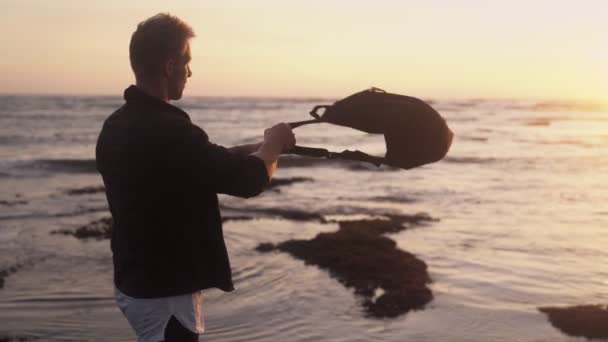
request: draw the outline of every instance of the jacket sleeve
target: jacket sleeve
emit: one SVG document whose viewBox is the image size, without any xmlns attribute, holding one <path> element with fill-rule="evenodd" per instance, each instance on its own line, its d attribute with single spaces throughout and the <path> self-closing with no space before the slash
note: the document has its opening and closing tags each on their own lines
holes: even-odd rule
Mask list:
<svg viewBox="0 0 608 342">
<path fill-rule="evenodd" d="M 239 197 L 248 198 L 259 195 L 269 183 L 269 179 L 265 162 L 259 158 L 254 156 L 231 153 L 227 148 L 210 142 L 206 133 L 198 127 L 190 124 L 188 135 L 188 159 L 192 166 L 191 172 L 195 172 L 194 177 L 202 182 L 204 186 L 216 192 Z"/>
</svg>

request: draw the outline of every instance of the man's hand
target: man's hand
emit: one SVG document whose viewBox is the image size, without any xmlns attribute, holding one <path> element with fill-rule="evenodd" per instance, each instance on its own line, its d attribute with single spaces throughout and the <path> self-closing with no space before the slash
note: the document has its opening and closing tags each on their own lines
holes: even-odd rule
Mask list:
<svg viewBox="0 0 608 342">
<path fill-rule="evenodd" d="M 266 164 L 269 178 L 271 178 L 277 166 L 277 161 L 281 153 L 282 152 L 290 149 L 295 145 L 296 141 L 295 137 L 289 125 L 285 123 L 279 123 L 270 128 L 266 129 L 264 133 L 264 141 L 256 152 L 251 154 L 263 160 Z"/>
<path fill-rule="evenodd" d="M 279 154 L 284 151 L 291 149 L 295 144 L 296 140 L 291 128 L 288 124 L 284 123 L 279 123 L 272 127 L 265 130 L 264 135 L 264 140 L 263 144 L 268 144 L 273 148 L 279 149 Z"/>
</svg>

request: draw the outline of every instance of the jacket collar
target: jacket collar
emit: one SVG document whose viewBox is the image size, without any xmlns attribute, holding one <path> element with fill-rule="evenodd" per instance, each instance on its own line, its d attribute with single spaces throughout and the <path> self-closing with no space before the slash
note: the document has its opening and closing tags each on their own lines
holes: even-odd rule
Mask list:
<svg viewBox="0 0 608 342">
<path fill-rule="evenodd" d="M 134 85 L 130 85 L 124 92 L 124 98 L 129 105 L 133 105 L 139 107 L 143 107 L 157 111 L 161 111 L 174 113 L 179 115 L 185 118 L 190 121 L 190 118 L 188 114 L 179 108 L 147 94 Z"/>
</svg>

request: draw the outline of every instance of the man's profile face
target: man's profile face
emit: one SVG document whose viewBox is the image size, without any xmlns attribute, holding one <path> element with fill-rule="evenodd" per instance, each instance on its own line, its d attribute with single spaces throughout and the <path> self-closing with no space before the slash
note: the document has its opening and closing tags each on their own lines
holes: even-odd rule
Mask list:
<svg viewBox="0 0 608 342">
<path fill-rule="evenodd" d="M 191 58 L 190 46 L 189 42 L 186 42 L 184 49 L 181 55 L 174 58 L 173 61 L 173 72 L 169 74 L 168 80 L 168 84 L 169 100 L 177 100 L 181 98 L 188 78 L 192 75 L 189 65 Z"/>
</svg>

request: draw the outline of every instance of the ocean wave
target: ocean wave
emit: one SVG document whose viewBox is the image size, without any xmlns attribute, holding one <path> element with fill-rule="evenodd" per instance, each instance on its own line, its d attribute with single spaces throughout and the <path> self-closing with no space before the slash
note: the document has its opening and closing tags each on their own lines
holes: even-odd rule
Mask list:
<svg viewBox="0 0 608 342">
<path fill-rule="evenodd" d="M 590 148 L 594 147 L 594 145 L 584 141 L 573 139 L 560 139 L 562 140 L 552 141 L 540 141 L 541 144 L 558 145 L 571 145 L 578 146 L 586 148 Z"/>
<path fill-rule="evenodd" d="M 50 173 L 97 173 L 96 164 L 95 159 L 37 159 L 33 160 L 5 160 L 0 163 L 0 177 L 4 178 L 11 177 L 33 177 L 44 176 Z M 371 164 L 361 162 L 346 160 L 293 156 L 290 155 L 286 156 L 281 156 L 278 167 L 285 168 L 337 167 L 341 167 L 353 171 L 394 171 L 399 169 L 385 165 L 378 168 Z"/>
<path fill-rule="evenodd" d="M 340 196 L 335 199 L 342 201 L 353 201 L 374 202 L 393 203 L 406 204 L 418 202 L 420 200 L 415 198 L 408 195 L 397 194 L 393 195 L 390 194 L 388 195 L 381 196 L 363 197 Z"/>
<path fill-rule="evenodd" d="M 469 111 L 473 109 L 493 109 L 518 111 L 539 112 L 555 112 L 553 111 L 570 112 L 574 111 L 581 112 L 600 112 L 606 110 L 601 104 L 592 102 L 562 101 L 538 101 L 520 100 L 498 99 L 465 99 L 461 100 L 450 100 L 428 101 L 439 111 L 445 111 L 454 112 Z"/>
<path fill-rule="evenodd" d="M 286 155 L 282 155 L 278 164 L 280 168 L 297 168 L 320 167 L 328 166 L 331 167 L 341 167 L 353 171 L 395 171 L 400 169 L 386 165 L 382 165 L 380 168 L 372 164 L 363 162 L 340 159 L 334 159 L 320 158 Z"/>
<path fill-rule="evenodd" d="M 23 213 L 4 215 L 0 215 L 0 221 L 32 219 L 55 218 L 74 217 L 94 213 L 105 212 L 109 212 L 109 207 L 105 206 L 99 206 L 95 207 L 82 207 L 78 209 L 73 211 L 51 212 L 35 212 Z"/>
<path fill-rule="evenodd" d="M 382 217 L 402 214 L 399 209 L 383 207 L 370 207 L 363 204 L 361 206 L 357 205 L 347 205 L 340 204 L 336 205 L 329 205 L 319 210 L 319 213 L 323 215 L 329 222 L 338 219 L 342 219 L 346 217 L 371 218 L 378 217 L 378 216 Z"/>
<path fill-rule="evenodd" d="M 300 221 L 318 221 L 325 224 L 325 219 L 322 214 L 315 212 L 311 212 L 299 209 L 293 208 L 265 207 L 255 207 L 249 206 L 241 208 L 227 206 L 222 204 L 220 207 L 223 212 L 232 212 L 232 214 L 225 215 L 224 220 L 243 220 L 254 219 L 260 216 L 265 217 L 276 217 L 289 220 Z"/>
<path fill-rule="evenodd" d="M 519 143 L 531 144 L 550 145 L 564 145 L 577 146 L 585 148 L 592 148 L 596 146 L 595 144 L 588 141 L 577 139 L 558 139 L 554 140 L 540 139 L 536 140 L 530 139 L 523 139 L 520 138 L 512 140 Z"/>
<path fill-rule="evenodd" d="M 34 161 L 31 165 L 35 168 L 40 169 L 59 172 L 78 173 L 97 173 L 95 159 L 40 159 Z"/>
<path fill-rule="evenodd" d="M 474 136 L 459 136 L 458 139 L 461 140 L 479 142 L 485 142 L 489 140 L 489 138 L 488 137 Z"/>
<path fill-rule="evenodd" d="M 443 159 L 443 162 L 459 164 L 487 164 L 495 162 L 499 160 L 497 158 L 487 157 L 454 157 L 448 156 Z"/>
<path fill-rule="evenodd" d="M 509 121 L 519 123 L 521 123 L 526 126 L 536 126 L 540 127 L 545 126 L 550 126 L 557 122 L 576 122 L 587 123 L 592 122 L 603 123 L 608 122 L 608 118 L 605 113 L 599 113 L 592 115 L 582 115 L 570 116 L 566 115 L 556 116 L 542 116 L 534 118 L 516 117 L 510 118 Z"/>
<path fill-rule="evenodd" d="M 541 118 L 533 120 L 526 122 L 527 127 L 528 126 L 550 126 L 552 121 L 548 118 Z"/>
<path fill-rule="evenodd" d="M 97 173 L 95 159 L 36 159 L 34 160 L 3 160 L 0 164 L 0 177 L 7 178 L 12 177 L 16 178 L 25 177 L 36 177 L 45 176 L 51 173 Z"/>
<path fill-rule="evenodd" d="M 375 201 L 381 202 L 398 203 L 412 203 L 417 202 L 417 199 L 404 195 L 387 195 L 385 196 L 375 196 L 370 198 L 370 200 Z"/>
<path fill-rule="evenodd" d="M 566 101 L 546 101 L 544 102 L 512 104 L 505 105 L 505 109 L 516 110 L 526 110 L 538 112 L 553 111 L 577 111 L 594 112 L 602 110 L 602 105 L 595 103 L 572 102 Z"/>
</svg>

